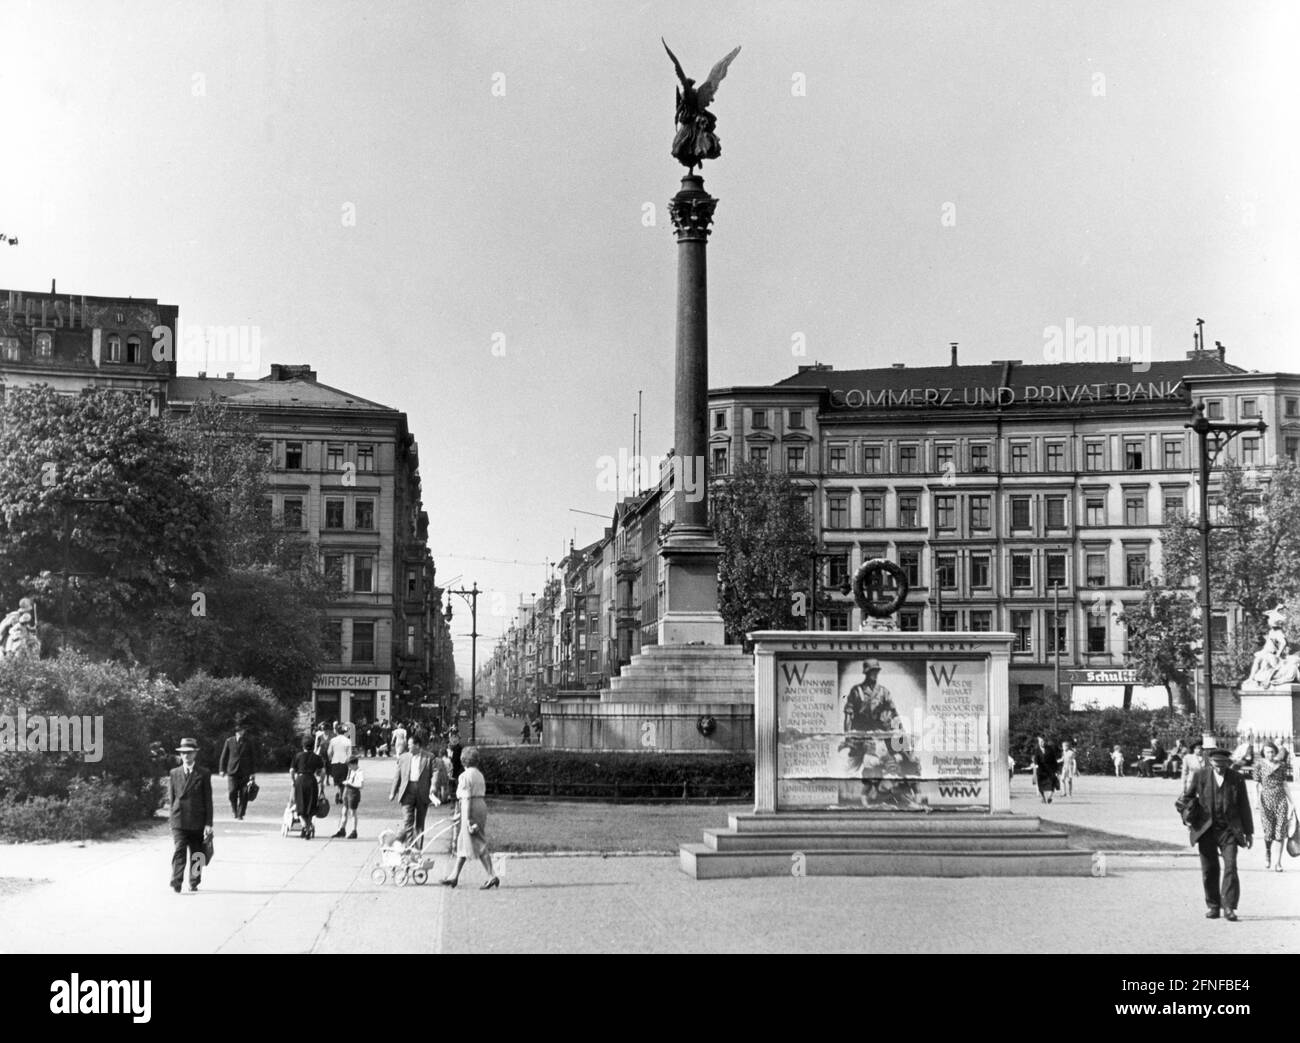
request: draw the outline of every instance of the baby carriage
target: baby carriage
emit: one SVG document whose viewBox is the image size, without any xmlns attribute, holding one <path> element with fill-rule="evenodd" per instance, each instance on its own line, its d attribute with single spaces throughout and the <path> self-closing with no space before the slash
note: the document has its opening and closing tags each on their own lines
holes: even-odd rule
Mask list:
<svg viewBox="0 0 1300 1043">
<path fill-rule="evenodd" d="M 281 836 L 286 837 L 293 833 L 305 831 L 306 839 L 314 838 L 315 832 L 314 821 L 303 822 L 297 811 L 295 798 L 291 795 L 282 817 Z M 318 798 L 316 817 L 325 817 L 328 813 L 328 803 L 326 802 L 323 814 L 321 807 L 321 800 Z"/>
<path fill-rule="evenodd" d="M 397 833 L 391 829 L 385 830 L 378 838 L 378 864 L 372 869 L 371 878 L 375 884 L 393 883 L 400 887 L 409 882 L 419 885 L 427 883 L 429 872 L 434 863 L 432 855 L 433 842 L 453 828 L 450 820 L 442 820 L 432 825 L 408 843 L 403 843 Z"/>
</svg>

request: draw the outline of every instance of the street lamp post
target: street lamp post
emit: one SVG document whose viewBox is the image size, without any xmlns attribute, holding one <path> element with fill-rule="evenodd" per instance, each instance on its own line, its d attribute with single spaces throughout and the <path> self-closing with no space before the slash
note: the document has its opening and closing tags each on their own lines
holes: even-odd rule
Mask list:
<svg viewBox="0 0 1300 1043">
<path fill-rule="evenodd" d="M 1197 434 L 1200 450 L 1200 514 L 1198 527 L 1201 543 L 1200 580 L 1202 599 L 1202 619 L 1205 690 L 1203 711 L 1207 744 L 1213 739 L 1215 730 L 1211 641 L 1212 637 L 1212 602 L 1210 584 L 1210 529 L 1225 527 L 1212 525 L 1209 519 L 1209 478 L 1214 462 L 1233 437 L 1244 431 L 1258 431 L 1261 435 L 1268 429 L 1263 419 L 1247 424 L 1210 421 L 1206 418 L 1204 400 L 1195 406 L 1196 418 L 1184 426 Z"/>
<path fill-rule="evenodd" d="M 471 611 L 471 730 L 470 740 L 472 746 L 476 741 L 476 723 L 477 719 L 476 692 L 477 673 L 476 664 L 477 616 L 477 600 L 480 592 L 475 581 L 471 589 L 449 589 L 448 593 L 460 596 L 470 605 Z M 449 622 L 453 616 L 450 601 L 444 614 Z"/>
</svg>

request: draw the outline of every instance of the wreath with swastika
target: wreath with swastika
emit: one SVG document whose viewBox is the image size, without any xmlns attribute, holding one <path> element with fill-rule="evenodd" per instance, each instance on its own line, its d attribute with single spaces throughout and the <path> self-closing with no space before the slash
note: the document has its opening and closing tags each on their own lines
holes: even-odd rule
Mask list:
<svg viewBox="0 0 1300 1043">
<path fill-rule="evenodd" d="M 903 603 L 909 591 L 909 585 L 905 573 L 898 564 L 883 558 L 874 558 L 863 563 L 855 574 L 853 584 L 854 600 L 863 613 L 873 618 L 886 618 L 894 614 Z M 885 575 L 891 577 L 898 589 L 885 603 L 878 603 L 869 596 L 872 590 L 883 592 Z"/>
</svg>

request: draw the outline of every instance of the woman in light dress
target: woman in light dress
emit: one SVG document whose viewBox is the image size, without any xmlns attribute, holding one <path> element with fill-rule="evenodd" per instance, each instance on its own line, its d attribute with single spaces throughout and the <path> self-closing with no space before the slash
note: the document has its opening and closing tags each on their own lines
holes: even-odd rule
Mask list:
<svg viewBox="0 0 1300 1043">
<path fill-rule="evenodd" d="M 456 850 L 457 860 L 453 876 L 442 879 L 442 885 L 455 888 L 467 859 L 474 858 L 481 862 L 489 878 L 480 888 L 484 890 L 499 887 L 500 882 L 494 871 L 486 833 L 487 812 L 485 779 L 478 767 L 480 757 L 477 747 L 468 747 L 463 751 L 461 759 L 463 770 L 458 781 L 456 794 L 459 805 L 459 819 L 460 825 Z"/>
</svg>

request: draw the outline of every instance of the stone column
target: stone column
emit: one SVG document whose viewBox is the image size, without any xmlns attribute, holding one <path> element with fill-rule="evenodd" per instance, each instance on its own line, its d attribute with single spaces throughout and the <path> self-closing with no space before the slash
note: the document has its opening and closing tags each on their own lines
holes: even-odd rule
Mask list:
<svg viewBox="0 0 1300 1043">
<path fill-rule="evenodd" d="M 724 644 L 723 620 L 717 609 L 717 564 L 721 553 L 708 521 L 706 453 L 708 433 L 708 357 L 706 245 L 717 201 L 704 190 L 702 177 L 691 172 L 682 179 L 682 188 L 668 205 L 678 244 L 674 452 L 671 463 L 672 527 L 661 548 L 665 563 L 665 607 L 658 627 L 661 645 Z"/>
</svg>

